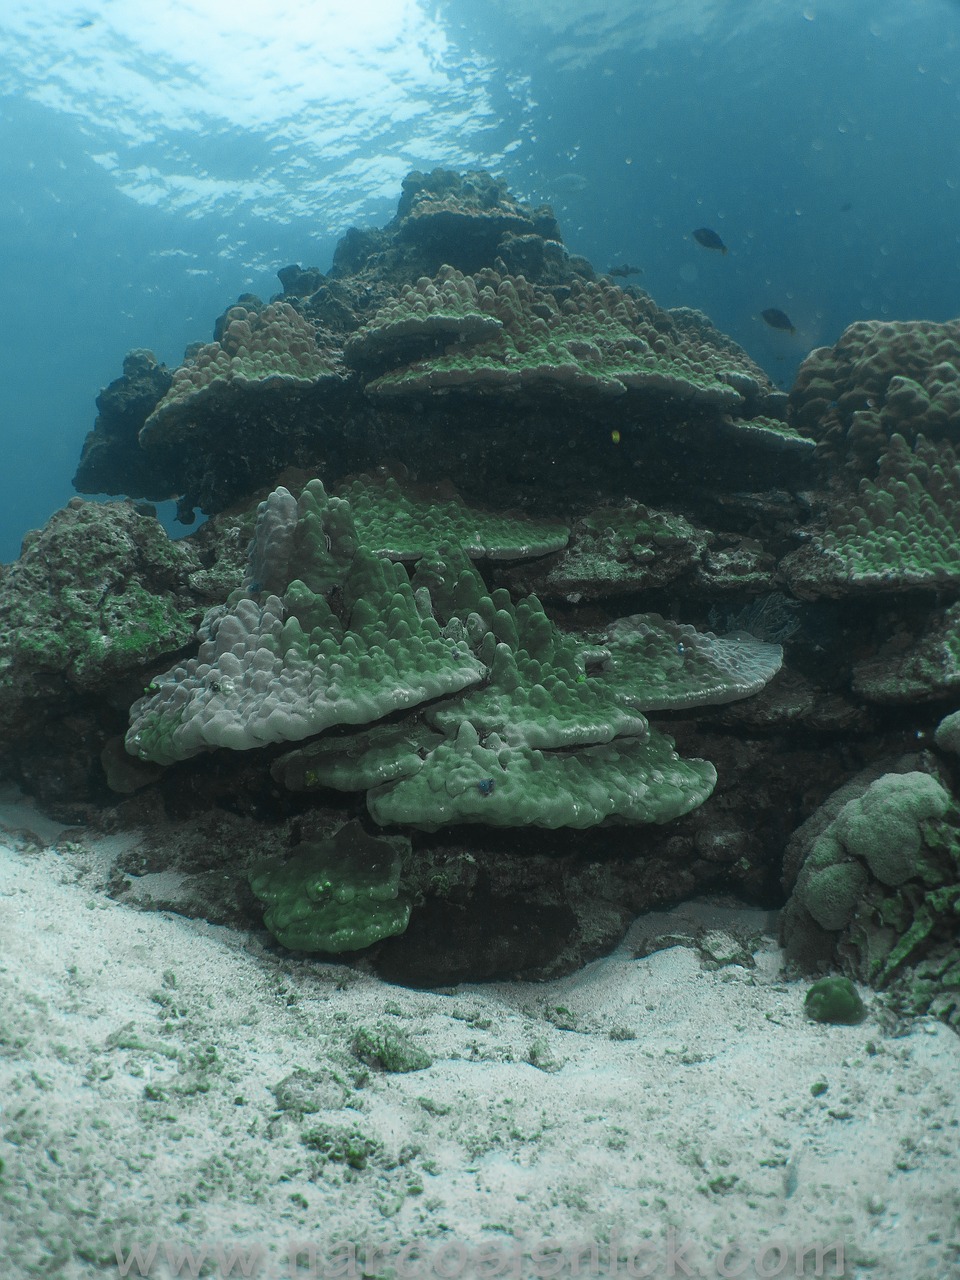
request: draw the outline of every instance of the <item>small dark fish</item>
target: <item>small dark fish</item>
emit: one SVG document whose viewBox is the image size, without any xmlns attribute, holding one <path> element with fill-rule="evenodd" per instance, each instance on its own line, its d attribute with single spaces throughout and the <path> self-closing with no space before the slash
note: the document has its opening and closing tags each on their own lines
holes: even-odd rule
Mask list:
<svg viewBox="0 0 960 1280">
<path fill-rule="evenodd" d="M 773 328 L 790 332 L 795 333 L 796 329 L 789 317 L 781 310 L 774 308 L 762 310 L 761 315 L 766 324 Z"/>
<path fill-rule="evenodd" d="M 706 248 L 720 251 L 724 256 L 728 251 L 727 247 L 723 242 L 719 235 L 710 228 L 705 227 L 694 230 L 692 234 L 695 240 L 702 246 Z"/>
<path fill-rule="evenodd" d="M 853 207 L 851 202 L 846 202 L 840 206 L 840 211 L 844 213 L 850 211 Z"/>
<path fill-rule="evenodd" d="M 607 272 L 610 277 L 617 278 L 625 278 L 630 276 L 642 274 L 644 268 L 625 263 L 619 265 L 610 267 Z"/>
</svg>

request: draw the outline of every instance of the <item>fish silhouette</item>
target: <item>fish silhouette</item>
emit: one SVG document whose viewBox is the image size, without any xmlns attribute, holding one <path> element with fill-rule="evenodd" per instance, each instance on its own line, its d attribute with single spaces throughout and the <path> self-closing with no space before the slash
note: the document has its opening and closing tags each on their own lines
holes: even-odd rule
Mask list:
<svg viewBox="0 0 960 1280">
<path fill-rule="evenodd" d="M 692 234 L 695 240 L 702 246 L 706 248 L 720 251 L 724 256 L 728 251 L 727 247 L 717 233 L 709 228 L 703 227 L 694 230 Z"/>
<path fill-rule="evenodd" d="M 782 310 L 775 308 L 769 308 L 761 311 L 761 316 L 767 325 L 773 328 L 790 332 L 795 333 L 796 329 L 789 317 Z"/>
</svg>

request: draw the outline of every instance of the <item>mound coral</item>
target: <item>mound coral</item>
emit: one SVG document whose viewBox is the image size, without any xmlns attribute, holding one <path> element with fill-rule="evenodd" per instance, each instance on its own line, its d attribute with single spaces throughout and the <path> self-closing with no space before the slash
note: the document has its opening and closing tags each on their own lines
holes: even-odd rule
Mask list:
<svg viewBox="0 0 960 1280">
<path fill-rule="evenodd" d="M 398 363 L 404 358 L 426 352 L 432 347 L 450 344 L 469 345 L 492 337 L 501 331 L 502 321 L 482 308 L 476 281 L 448 266 L 442 266 L 435 279 L 423 276 L 415 284 L 402 286 L 398 294 L 381 308 L 374 320 L 348 339 L 344 348 L 345 359 L 356 368 Z"/>
<path fill-rule="evenodd" d="M 914 964 L 938 941 L 955 938 L 955 918 L 960 906 L 960 809 L 942 784 L 927 773 L 916 771 L 883 775 L 845 803 L 808 846 L 781 924 L 787 955 L 804 964 L 829 962 L 841 955 L 855 976 L 877 984 L 886 984 L 908 964 Z"/>
<path fill-rule="evenodd" d="M 134 349 L 124 358 L 122 376 L 110 383 L 97 398 L 98 415 L 93 430 L 87 435 L 73 483 L 79 493 L 123 493 L 161 501 L 179 490 L 175 466 L 168 472 L 141 448 L 139 434 L 145 422 L 171 387 L 173 375 L 148 349 Z"/>
<path fill-rule="evenodd" d="M 504 182 L 481 170 L 462 174 L 438 168 L 429 174 L 414 171 L 404 179 L 398 211 L 398 236 L 401 243 L 413 245 L 435 267 L 447 261 L 468 272 L 491 262 L 514 242 L 529 237 L 560 241 L 560 232 L 551 211 L 545 207 L 535 209 L 514 198 Z"/>
<path fill-rule="evenodd" d="M 195 549 L 170 541 L 157 520 L 127 504 L 91 504 L 76 498 L 41 530 L 27 535 L 20 558 L 0 579 L 0 739 L 9 739 L 13 749 L 24 732 L 38 730 L 49 713 L 69 707 L 78 695 L 100 695 L 113 688 L 130 669 L 189 648 L 201 613 L 200 592 L 191 589 L 202 569 Z"/>
<path fill-rule="evenodd" d="M 817 348 L 803 361 L 790 396 L 790 420 L 805 434 L 817 440 L 822 456 L 846 463 L 856 477 L 873 474 L 887 443 L 895 433 L 912 443 L 918 435 L 960 441 L 960 320 L 941 323 L 926 321 L 860 321 L 848 327 L 833 348 Z"/>
</svg>

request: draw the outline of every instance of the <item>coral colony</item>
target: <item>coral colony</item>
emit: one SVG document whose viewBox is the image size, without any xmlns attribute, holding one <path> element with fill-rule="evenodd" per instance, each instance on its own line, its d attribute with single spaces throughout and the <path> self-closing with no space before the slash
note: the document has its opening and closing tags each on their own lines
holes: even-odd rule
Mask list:
<svg viewBox="0 0 960 1280">
<path fill-rule="evenodd" d="M 79 492 L 123 494 L 146 502 L 71 503 L 34 535 L 0 582 L 0 751 L 4 767 L 34 794 L 127 814 L 242 807 L 281 850 L 264 862 L 258 839 L 233 851 L 229 875 L 249 883 L 278 942 L 295 950 L 386 957 L 402 977 L 405 937 L 432 931 L 435 981 L 469 973 L 559 972 L 611 946 L 632 913 L 714 888 L 784 908 L 782 933 L 789 960 L 807 973 L 833 971 L 889 989 L 902 1004 L 960 1025 L 960 791 L 960 323 L 862 322 L 808 357 L 789 396 L 698 311 L 661 308 L 620 270 L 604 277 L 566 248 L 550 208 L 529 208 L 488 174 L 441 171 L 406 178 L 397 215 L 384 229 L 347 232 L 328 272 L 286 266 L 274 300 L 243 296 L 172 372 L 137 350 L 101 397 L 75 480 Z M 436 909 L 480 914 L 473 958 L 446 956 Z M 170 543 L 147 504 L 174 496 L 186 522 L 197 509 L 212 517 L 188 539 Z M 811 999 L 812 1018 L 858 1018 L 860 1005 L 833 979 Z M 498 923 L 513 913 L 541 923 L 510 933 Z"/>
</svg>

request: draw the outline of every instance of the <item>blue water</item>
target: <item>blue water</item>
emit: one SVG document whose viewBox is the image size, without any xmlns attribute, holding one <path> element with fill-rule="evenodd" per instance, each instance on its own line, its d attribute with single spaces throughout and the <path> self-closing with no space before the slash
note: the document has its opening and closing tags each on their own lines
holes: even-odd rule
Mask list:
<svg viewBox="0 0 960 1280">
<path fill-rule="evenodd" d="M 251 0 L 99 0 L 6 0 L 0 18 L 0 295 L 5 303 L 0 345 L 0 560 L 16 558 L 22 536 L 72 496 L 71 480 L 100 389 L 119 374 L 125 351 L 143 345 L 174 366 L 187 343 L 210 336 L 214 318 L 242 292 L 277 293 L 276 269 L 291 262 L 328 268 L 338 236 L 350 225 L 382 225 L 394 214 L 402 176 L 411 169 L 489 167 L 522 196 L 553 203 L 569 246 L 602 269 L 625 260 L 645 268 L 637 282 L 662 304 L 700 307 L 787 388 L 808 349 L 835 341 L 847 323 L 867 317 L 948 319 L 960 312 L 960 5 L 949 0 L 808 0 L 622 0 L 590 6 L 582 0 L 328 0 L 256 4 Z M 731 250 L 725 257 L 698 247 L 689 232 L 704 224 L 717 230 Z M 758 313 L 769 306 L 788 311 L 797 334 L 767 329 Z"/>
</svg>

